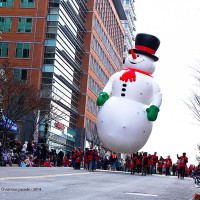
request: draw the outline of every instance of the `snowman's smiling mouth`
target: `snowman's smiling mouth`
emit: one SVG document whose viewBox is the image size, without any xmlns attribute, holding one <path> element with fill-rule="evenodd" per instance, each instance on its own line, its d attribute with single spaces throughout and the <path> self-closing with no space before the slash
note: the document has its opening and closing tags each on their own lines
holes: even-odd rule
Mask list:
<svg viewBox="0 0 200 200">
<path fill-rule="evenodd" d="M 129 60 L 131 64 L 137 64 L 143 62 L 145 60 L 141 60 L 140 62 L 132 62 Z"/>
</svg>

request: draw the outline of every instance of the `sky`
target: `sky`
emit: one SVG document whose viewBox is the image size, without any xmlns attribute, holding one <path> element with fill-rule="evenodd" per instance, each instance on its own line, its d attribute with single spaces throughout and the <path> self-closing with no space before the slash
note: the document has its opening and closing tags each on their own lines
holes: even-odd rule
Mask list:
<svg viewBox="0 0 200 200">
<path fill-rule="evenodd" d="M 191 112 L 184 102 L 188 102 L 193 90 L 200 92 L 200 89 L 196 87 L 196 83 L 193 76 L 194 72 L 190 67 L 200 67 L 200 0 L 166 0 L 135 0 L 135 12 L 137 20 L 135 23 L 136 27 L 136 33 L 147 33 L 157 36 L 161 42 L 160 46 L 156 53 L 160 60 L 156 62 L 156 70 L 153 76 L 160 87 L 163 95 L 163 100 L 157 120 L 154 123 L 152 132 L 150 137 L 146 144 L 141 150 L 146 151 L 150 153 L 157 152 L 159 157 L 161 155 L 165 158 L 169 155 L 171 156 L 173 163 L 177 161 L 176 154 L 182 155 L 183 151 L 187 153 L 188 161 L 190 165 L 192 163 L 197 164 L 195 157 L 198 153 L 197 148 L 197 144 L 200 143 L 200 122 L 195 120 Z"/>
</svg>

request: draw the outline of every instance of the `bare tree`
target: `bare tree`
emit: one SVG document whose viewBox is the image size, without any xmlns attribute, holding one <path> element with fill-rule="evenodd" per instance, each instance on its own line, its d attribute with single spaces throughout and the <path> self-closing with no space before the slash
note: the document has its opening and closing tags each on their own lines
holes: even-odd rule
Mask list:
<svg viewBox="0 0 200 200">
<path fill-rule="evenodd" d="M 1 66 L 0 71 L 1 69 L 0 78 L 0 87 L 1 101 L 0 106 L 2 110 L 3 108 L 3 113 L 4 115 L 1 120 L 1 132 L 3 132 L 3 140 L 2 142 L 4 146 L 5 144 L 7 139 L 8 133 L 17 121 L 28 114 L 39 109 L 41 109 L 44 107 L 46 100 L 40 98 L 40 91 L 33 86 L 31 86 L 20 81 L 18 82 L 13 82 L 12 71 L 10 63 L 5 63 Z"/>
<path fill-rule="evenodd" d="M 194 77 L 196 81 L 196 89 L 192 91 L 192 94 L 187 103 L 186 101 L 185 103 L 193 114 L 193 117 L 197 120 L 195 121 L 200 122 L 200 91 L 199 93 L 198 89 L 200 86 L 200 65 L 196 68 L 192 68 L 194 71 L 194 75 L 195 73 Z M 196 159 L 199 163 L 200 161 L 200 146 L 198 143 L 197 146 L 198 154 L 196 155 Z"/>
<path fill-rule="evenodd" d="M 192 92 L 192 96 L 190 97 L 188 102 L 185 102 L 188 107 L 192 112 L 195 119 L 199 122 L 200 122 L 200 95 L 198 91 L 197 90 L 193 90 Z M 193 69 L 195 73 L 194 78 L 196 79 L 197 85 L 197 89 L 200 85 L 200 70 L 195 68 L 191 68 Z"/>
</svg>

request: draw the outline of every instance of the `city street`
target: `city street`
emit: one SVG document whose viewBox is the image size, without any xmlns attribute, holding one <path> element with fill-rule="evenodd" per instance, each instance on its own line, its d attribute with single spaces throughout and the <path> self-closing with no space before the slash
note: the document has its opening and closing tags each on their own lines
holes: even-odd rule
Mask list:
<svg viewBox="0 0 200 200">
<path fill-rule="evenodd" d="M 175 177 L 170 177 L 155 175 L 142 176 L 137 174 L 135 175 L 130 175 L 130 173 L 120 172 L 103 171 L 99 170 L 94 172 L 89 172 L 85 170 L 81 170 L 77 171 L 71 168 L 22 168 L 0 167 L 0 199 L 5 200 L 11 199 L 16 200 L 32 200 L 37 199 L 48 200 L 52 199 L 57 200 L 65 199 L 76 200 L 90 200 L 88 199 L 97 200 L 127 199 L 150 200 L 156 199 L 167 200 L 188 200 L 192 198 L 194 193 L 200 193 L 200 188 L 195 188 L 193 179 L 185 178 L 187 179 L 182 180 Z"/>
</svg>

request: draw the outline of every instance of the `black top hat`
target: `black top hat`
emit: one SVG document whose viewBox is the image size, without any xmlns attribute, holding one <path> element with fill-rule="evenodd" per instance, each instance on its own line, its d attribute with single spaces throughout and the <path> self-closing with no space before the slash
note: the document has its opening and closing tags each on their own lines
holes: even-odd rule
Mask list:
<svg viewBox="0 0 200 200">
<path fill-rule="evenodd" d="M 158 61 L 159 58 L 154 55 L 160 44 L 160 40 L 156 37 L 155 36 L 143 33 L 141 33 L 136 35 L 135 45 L 135 49 L 133 49 L 134 53 L 138 53 L 151 57 L 154 61 Z M 129 51 L 129 55 L 131 53 L 130 49 Z"/>
</svg>

